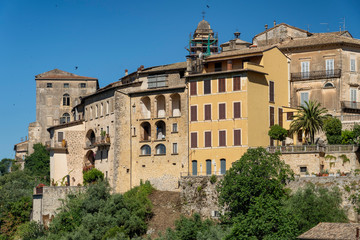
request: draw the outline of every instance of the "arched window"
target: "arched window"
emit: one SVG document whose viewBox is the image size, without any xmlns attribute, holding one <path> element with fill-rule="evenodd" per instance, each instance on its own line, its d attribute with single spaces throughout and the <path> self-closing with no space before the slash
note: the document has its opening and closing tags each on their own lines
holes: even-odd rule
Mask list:
<svg viewBox="0 0 360 240">
<path fill-rule="evenodd" d="M 86 147 L 92 147 L 94 145 L 95 141 L 95 134 L 93 130 L 89 130 L 86 135 Z"/>
<path fill-rule="evenodd" d="M 141 155 L 151 155 L 151 149 L 149 145 L 143 145 L 141 148 Z"/>
<path fill-rule="evenodd" d="M 141 140 L 143 141 L 147 141 L 151 140 L 151 126 L 149 122 L 143 122 L 141 125 Z"/>
<path fill-rule="evenodd" d="M 172 108 L 172 116 L 174 117 L 181 116 L 181 110 L 180 110 L 181 108 L 180 95 L 176 93 L 171 96 Z"/>
<path fill-rule="evenodd" d="M 161 155 L 165 155 L 166 153 L 166 148 L 164 144 L 158 144 L 156 147 L 156 154 Z"/>
<path fill-rule="evenodd" d="M 165 103 L 165 97 L 162 95 L 158 96 L 156 98 L 157 105 L 156 103 L 157 109 L 157 117 L 160 118 L 165 117 L 165 111 L 166 113 L 165 106 L 166 106 Z"/>
<path fill-rule="evenodd" d="M 226 170 L 226 159 L 220 159 L 220 172 L 221 174 L 225 174 Z"/>
<path fill-rule="evenodd" d="M 327 82 L 324 86 L 324 88 L 333 88 L 334 86 L 331 82 Z"/>
<path fill-rule="evenodd" d="M 148 97 L 143 97 L 141 100 L 141 110 L 142 118 L 146 119 L 150 118 L 151 114 L 151 105 L 150 98 Z"/>
<path fill-rule="evenodd" d="M 166 126 L 164 121 L 159 121 L 155 123 L 156 127 L 156 139 L 159 140 L 165 139 L 166 135 Z"/>
<path fill-rule="evenodd" d="M 64 113 L 60 119 L 60 124 L 62 124 L 70 122 L 70 114 L 68 113 Z"/>
<path fill-rule="evenodd" d="M 206 173 L 207 175 L 211 175 L 212 170 L 211 167 L 211 160 L 207 159 L 209 160 L 206 160 Z"/>
<path fill-rule="evenodd" d="M 195 176 L 197 175 L 197 160 L 193 160 L 192 163 L 192 175 Z"/>
<path fill-rule="evenodd" d="M 63 106 L 70 106 L 70 95 L 68 94 L 64 94 L 63 97 Z"/>
</svg>

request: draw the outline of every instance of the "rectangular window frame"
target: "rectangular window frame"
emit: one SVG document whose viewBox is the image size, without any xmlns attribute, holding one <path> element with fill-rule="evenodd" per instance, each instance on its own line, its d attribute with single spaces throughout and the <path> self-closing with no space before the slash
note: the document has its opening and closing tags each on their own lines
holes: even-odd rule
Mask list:
<svg viewBox="0 0 360 240">
<path fill-rule="evenodd" d="M 352 57 L 350 59 L 350 72 L 356 72 L 356 59 Z"/>
<path fill-rule="evenodd" d="M 226 91 L 226 78 L 218 78 L 218 93 L 225 93 Z M 223 87 L 221 83 L 223 82 Z"/>
<path fill-rule="evenodd" d="M 243 90 L 241 88 L 241 76 L 233 76 L 233 91 L 239 91 Z M 240 82 L 236 83 L 237 79 L 238 81 Z"/>
<path fill-rule="evenodd" d="M 53 87 L 52 83 L 47 83 L 46 87 L 48 88 L 52 88 Z"/>
<path fill-rule="evenodd" d="M 233 146 L 242 146 L 242 129 L 238 128 L 239 129 L 234 129 L 233 132 Z M 236 144 L 235 137 L 235 131 L 240 131 L 240 135 L 239 144 Z"/>
<path fill-rule="evenodd" d="M 197 94 L 197 81 L 194 81 L 190 82 L 189 87 L 190 85 L 190 96 L 196 96 Z"/>
<path fill-rule="evenodd" d="M 70 86 L 70 84 L 68 83 L 64 83 L 63 86 L 65 88 L 69 88 Z"/>
<path fill-rule="evenodd" d="M 195 149 L 193 148 L 198 148 L 198 139 L 199 141 L 198 137 L 198 133 L 197 131 L 195 132 L 191 132 L 190 135 L 190 148 Z M 193 136 L 196 137 L 196 142 L 193 142 Z"/>
<path fill-rule="evenodd" d="M 192 122 L 194 122 L 198 121 L 198 105 L 191 105 L 190 108 L 190 121 Z M 193 109 L 195 109 L 195 116 L 193 113 Z"/>
<path fill-rule="evenodd" d="M 203 90 L 203 94 L 206 95 L 211 94 L 211 86 L 212 88 L 211 84 L 211 82 L 212 84 L 211 79 L 205 79 L 203 82 L 203 88 L 204 86 Z M 206 84 L 207 82 L 209 85 L 208 87 Z"/>
<path fill-rule="evenodd" d="M 226 140 L 227 134 L 227 130 L 225 129 L 221 129 L 223 130 L 218 130 L 218 147 L 226 147 L 227 145 L 227 138 Z M 221 134 L 219 133 L 224 132 L 224 138 L 225 140 L 224 145 L 221 145 Z"/>
<path fill-rule="evenodd" d="M 204 119 L 203 117 L 204 121 L 211 121 L 212 119 L 212 104 L 204 104 Z M 207 113 L 206 109 L 208 108 L 206 107 L 210 107 L 210 116 L 211 117 L 207 118 L 207 114 L 205 113 Z"/>
<path fill-rule="evenodd" d="M 271 106 L 269 106 L 269 125 L 270 127 L 274 125 L 275 123 L 275 107 Z"/>
<path fill-rule="evenodd" d="M 275 101 L 275 82 L 273 81 L 269 81 L 269 101 L 270 103 L 274 103 Z"/>
<path fill-rule="evenodd" d="M 306 104 L 305 105 L 305 100 L 303 96 L 307 95 L 307 102 L 309 101 L 310 97 L 310 93 L 307 91 L 301 91 L 299 97 L 300 97 L 299 102 L 299 106 L 305 106 Z"/>
<path fill-rule="evenodd" d="M 218 120 L 226 120 L 226 114 L 227 116 L 226 111 L 226 103 L 222 102 L 223 103 L 218 103 Z M 224 104 L 224 118 L 221 118 L 220 113 L 220 105 L 223 106 Z"/>
<path fill-rule="evenodd" d="M 172 146 L 172 154 L 178 154 L 178 144 L 177 143 L 173 143 Z"/>
<path fill-rule="evenodd" d="M 212 131 L 204 131 L 204 148 L 211 148 L 212 146 L 212 139 L 213 141 L 212 135 Z M 208 145 L 207 142 L 206 137 L 208 133 L 209 135 L 210 133 L 210 142 Z"/>
<path fill-rule="evenodd" d="M 241 119 L 242 115 L 242 102 L 240 101 L 235 101 L 237 102 L 233 102 L 233 118 L 236 119 Z M 235 104 L 239 104 L 240 109 L 239 110 L 239 116 L 235 116 L 235 108 L 236 110 Z"/>
<path fill-rule="evenodd" d="M 173 123 L 172 126 L 172 133 L 177 133 L 178 131 L 178 124 L 177 123 Z"/>
</svg>

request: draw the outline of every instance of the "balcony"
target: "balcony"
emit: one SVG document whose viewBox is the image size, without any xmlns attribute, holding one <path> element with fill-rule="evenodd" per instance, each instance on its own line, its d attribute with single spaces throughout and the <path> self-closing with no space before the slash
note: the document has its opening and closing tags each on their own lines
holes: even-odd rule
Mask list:
<svg viewBox="0 0 360 240">
<path fill-rule="evenodd" d="M 65 151 L 66 153 L 67 149 L 67 144 L 66 140 L 64 140 L 60 142 L 49 141 L 45 142 L 45 145 L 47 149 L 48 150 L 63 152 Z"/>
<path fill-rule="evenodd" d="M 360 114 L 350 114 L 352 115 L 347 115 L 335 116 L 336 119 L 337 117 L 340 121 L 345 122 L 360 122 Z"/>
<path fill-rule="evenodd" d="M 354 152 L 358 151 L 359 146 L 357 145 L 328 145 L 324 146 L 314 145 L 302 145 L 300 146 L 275 146 L 267 147 L 267 151 L 271 153 L 279 152 L 284 154 L 299 153 L 316 153 L 323 152 L 327 153 L 334 152 Z"/>
<path fill-rule="evenodd" d="M 110 146 L 110 137 L 108 134 L 107 136 L 103 136 L 97 137 L 95 139 L 95 143 L 94 141 L 93 146 L 97 147 L 102 146 Z"/>
<path fill-rule="evenodd" d="M 341 106 L 344 111 L 349 112 L 359 112 L 360 110 L 360 102 L 350 101 L 341 101 Z"/>
<path fill-rule="evenodd" d="M 341 69 L 336 69 L 332 70 L 314 71 L 307 72 L 303 72 L 291 73 L 291 81 L 305 81 L 310 80 L 321 79 L 340 78 L 341 76 Z"/>
</svg>

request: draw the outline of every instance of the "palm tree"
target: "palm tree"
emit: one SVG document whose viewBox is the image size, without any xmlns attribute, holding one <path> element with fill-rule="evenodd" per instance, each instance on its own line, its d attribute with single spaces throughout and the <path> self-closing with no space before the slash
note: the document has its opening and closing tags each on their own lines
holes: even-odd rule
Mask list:
<svg viewBox="0 0 360 240">
<path fill-rule="evenodd" d="M 304 102 L 306 106 L 301 106 L 297 114 L 295 115 L 293 120 L 290 125 L 290 133 L 297 133 L 301 131 L 305 132 L 305 137 L 310 136 L 310 140 L 313 145 L 315 141 L 315 132 L 322 130 L 323 125 L 324 121 L 329 115 L 324 115 L 328 112 L 325 108 L 321 107 L 320 103 L 311 101 L 308 102 Z"/>
</svg>

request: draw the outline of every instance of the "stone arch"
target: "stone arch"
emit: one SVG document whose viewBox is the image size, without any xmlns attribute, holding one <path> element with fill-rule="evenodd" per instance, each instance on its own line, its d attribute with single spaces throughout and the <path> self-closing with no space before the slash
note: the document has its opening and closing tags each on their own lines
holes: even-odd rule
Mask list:
<svg viewBox="0 0 360 240">
<path fill-rule="evenodd" d="M 95 166 L 95 155 L 93 151 L 91 150 L 89 150 L 86 154 L 84 160 L 84 165 L 85 169 L 87 167 Z"/>
<path fill-rule="evenodd" d="M 93 146 L 96 140 L 95 134 L 93 130 L 91 129 L 89 130 L 88 131 L 86 135 L 86 146 L 89 147 Z"/>
<path fill-rule="evenodd" d="M 151 103 L 150 98 L 146 96 L 146 97 L 141 98 L 140 105 L 141 103 L 141 112 L 142 118 L 147 119 L 151 117 Z"/>
<path fill-rule="evenodd" d="M 156 101 L 156 105 L 157 111 L 156 109 L 157 118 L 161 118 L 165 117 L 166 111 L 166 104 L 164 95 L 159 95 L 155 97 Z"/>
<path fill-rule="evenodd" d="M 166 125 L 164 121 L 160 120 L 155 123 L 156 127 L 156 139 L 159 140 L 165 139 L 166 135 Z"/>
<path fill-rule="evenodd" d="M 144 122 L 140 124 L 141 128 L 141 140 L 144 141 L 150 141 L 151 139 L 151 126 L 149 122 Z"/>
<path fill-rule="evenodd" d="M 174 118 L 175 117 L 181 116 L 181 98 L 179 94 L 177 93 L 175 93 L 170 96 L 171 104 L 171 110 L 172 108 L 171 113 Z"/>
</svg>

